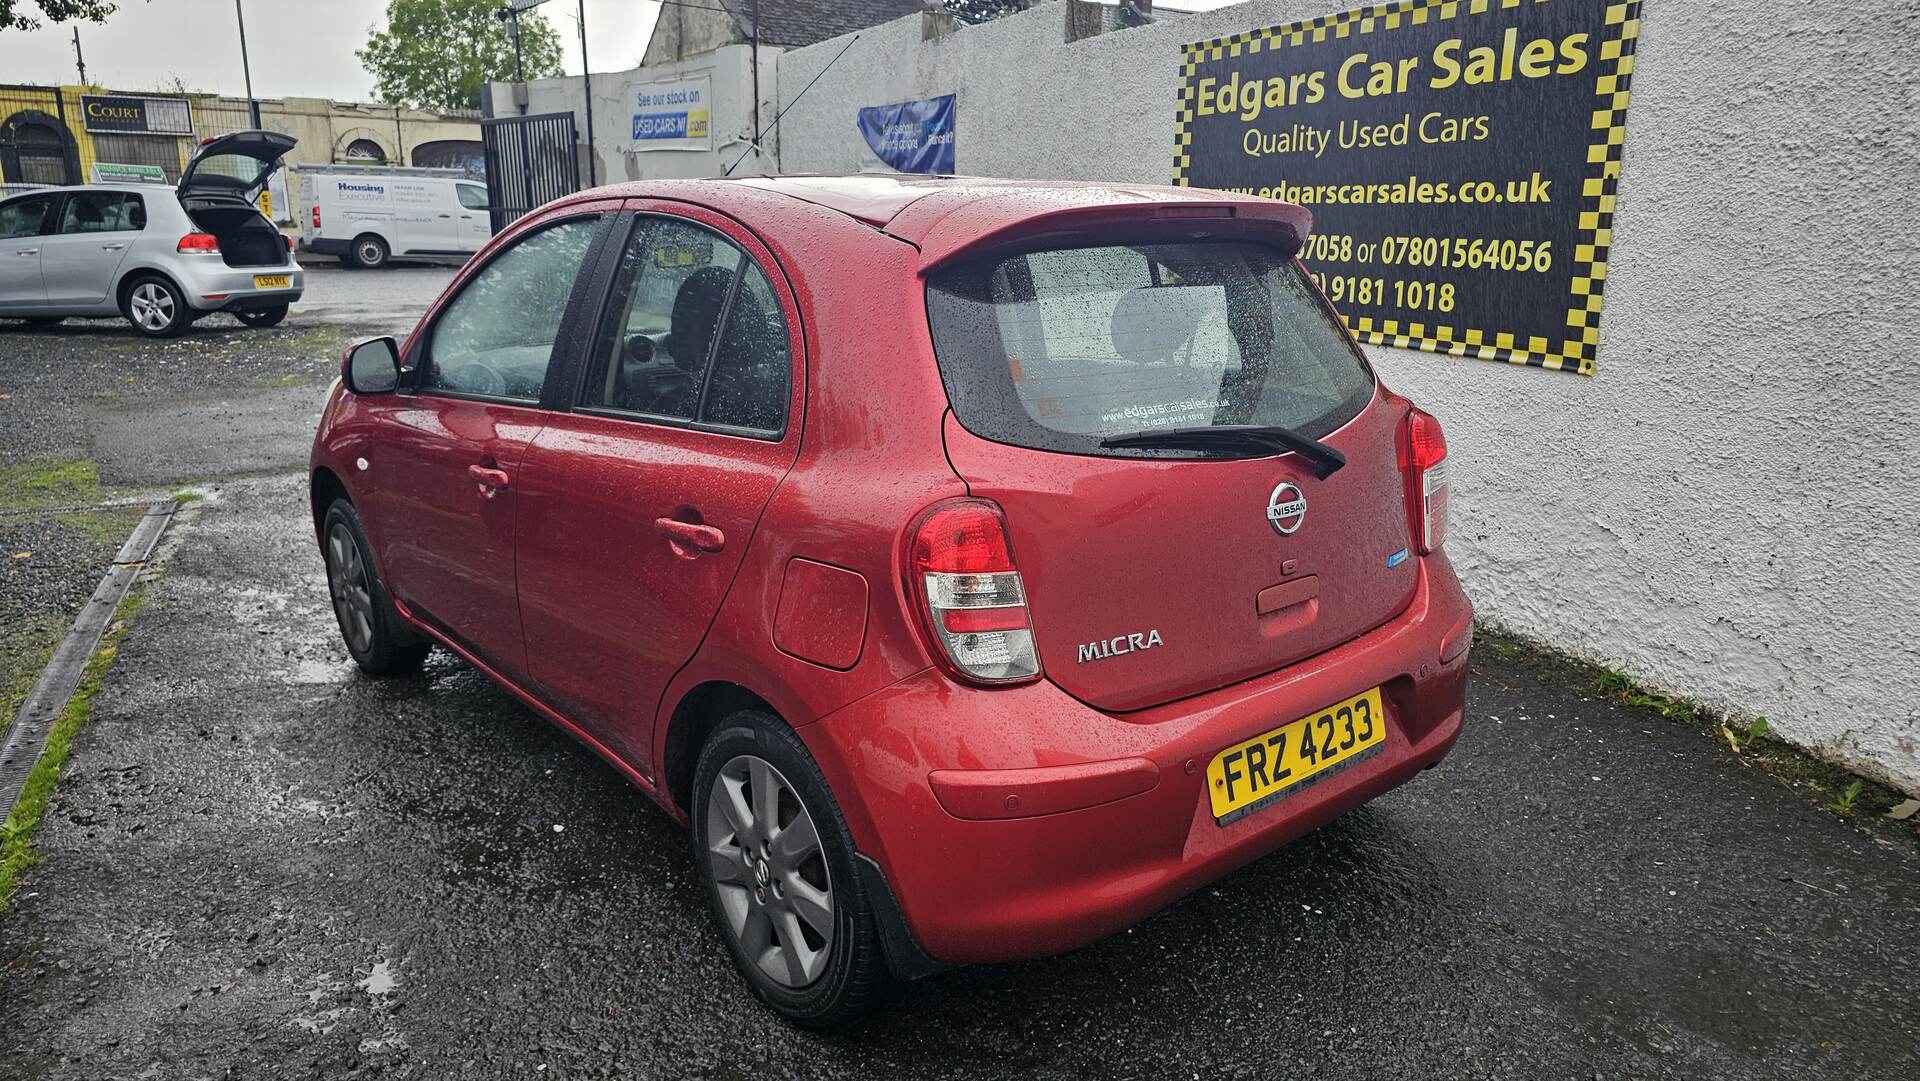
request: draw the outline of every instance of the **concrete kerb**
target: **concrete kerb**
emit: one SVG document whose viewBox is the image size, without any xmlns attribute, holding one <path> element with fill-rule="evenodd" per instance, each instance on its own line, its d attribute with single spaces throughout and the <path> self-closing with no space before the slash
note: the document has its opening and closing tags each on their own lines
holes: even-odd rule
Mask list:
<svg viewBox="0 0 1920 1081">
<path fill-rule="evenodd" d="M 0 820 L 11 812 L 45 744 L 47 736 L 79 684 L 80 679 L 127 592 L 146 567 L 179 505 L 174 500 L 165 500 L 151 505 L 122 545 L 113 562 L 61 642 L 11 722 L 0 745 Z"/>
</svg>

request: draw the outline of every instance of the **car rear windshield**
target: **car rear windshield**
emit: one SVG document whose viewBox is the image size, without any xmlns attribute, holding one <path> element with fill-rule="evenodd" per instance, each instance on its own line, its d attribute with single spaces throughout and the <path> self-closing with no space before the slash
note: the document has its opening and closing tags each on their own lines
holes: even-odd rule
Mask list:
<svg viewBox="0 0 1920 1081">
<path fill-rule="evenodd" d="M 243 190 L 257 182 L 268 163 L 257 157 L 239 153 L 211 154 L 200 160 L 194 167 L 194 179 L 210 185 L 221 185 Z"/>
<path fill-rule="evenodd" d="M 1100 439 L 1143 431 L 1221 425 L 1281 425 L 1318 439 L 1349 421 L 1370 401 L 1374 376 L 1298 265 L 1272 247 L 1237 241 L 1189 241 L 1054 249 L 988 257 L 938 272 L 928 284 L 929 315 L 937 359 L 956 418 L 970 431 L 990 440 L 1039 449 L 1113 456 L 1164 456 L 1166 451 L 1101 448 Z"/>
</svg>

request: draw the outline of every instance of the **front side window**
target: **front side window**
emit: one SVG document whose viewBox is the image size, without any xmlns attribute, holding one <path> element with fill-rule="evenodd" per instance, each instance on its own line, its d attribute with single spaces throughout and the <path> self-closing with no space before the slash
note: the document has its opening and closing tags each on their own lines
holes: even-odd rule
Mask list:
<svg viewBox="0 0 1920 1081">
<path fill-rule="evenodd" d="M 471 277 L 435 323 L 420 382 L 421 388 L 524 401 L 539 400 L 554 344 L 577 275 L 593 239 L 598 218 L 569 220 L 522 237 Z"/>
<path fill-rule="evenodd" d="M 53 202 L 52 196 L 29 196 L 0 204 L 0 239 L 11 239 L 38 235 L 45 217 Z"/>
<path fill-rule="evenodd" d="M 786 323 L 767 275 L 730 241 L 693 223 L 661 217 L 639 218 L 622 260 L 609 325 L 583 397 L 583 404 L 656 417 L 772 432 L 784 429 L 790 367 Z"/>
<path fill-rule="evenodd" d="M 1225 425 L 1281 425 L 1318 439 L 1351 419 L 1371 399 L 1374 379 L 1301 269 L 1280 251 L 1254 243 L 1185 241 L 1047 250 L 979 260 L 942 271 L 927 287 L 936 356 L 957 418 L 970 431 L 996 441 L 1041 449 L 1120 456 L 1163 452 L 1101 448 L 1104 438 L 1165 429 Z"/>
<path fill-rule="evenodd" d="M 485 189 L 474 185 L 462 184 L 456 184 L 456 189 L 459 201 L 463 208 L 473 210 L 486 210 L 488 206 Z"/>
<path fill-rule="evenodd" d="M 134 231 L 145 227 L 144 204 L 138 195 L 112 192 L 87 192 L 70 195 L 61 217 L 60 232 L 64 234 L 102 232 Z"/>
</svg>

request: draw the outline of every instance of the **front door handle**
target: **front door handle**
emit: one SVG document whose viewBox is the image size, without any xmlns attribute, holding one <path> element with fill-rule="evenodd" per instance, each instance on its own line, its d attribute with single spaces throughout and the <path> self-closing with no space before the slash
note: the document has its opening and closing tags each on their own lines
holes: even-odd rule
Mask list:
<svg viewBox="0 0 1920 1081">
<path fill-rule="evenodd" d="M 718 553 L 724 549 L 726 539 L 722 530 L 709 525 L 683 521 L 669 517 L 656 518 L 654 523 L 656 531 L 670 542 L 676 553 L 687 559 L 696 558 L 699 553 Z"/>
<path fill-rule="evenodd" d="M 126 246 L 124 242 L 116 242 L 114 243 L 107 243 L 102 245 L 102 250 L 111 251 L 123 250 Z"/>
<path fill-rule="evenodd" d="M 476 482 L 481 496 L 490 498 L 499 492 L 509 487 L 510 477 L 505 471 L 476 464 L 468 467 L 469 477 Z"/>
<path fill-rule="evenodd" d="M 33 256 L 39 254 L 40 249 L 35 248 L 29 249 L 20 249 L 16 250 L 16 255 L 23 257 Z"/>
</svg>

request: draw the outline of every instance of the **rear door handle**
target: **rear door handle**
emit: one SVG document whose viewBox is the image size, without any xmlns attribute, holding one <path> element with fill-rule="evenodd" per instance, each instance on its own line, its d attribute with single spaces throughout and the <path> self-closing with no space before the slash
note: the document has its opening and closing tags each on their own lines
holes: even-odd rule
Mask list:
<svg viewBox="0 0 1920 1081">
<path fill-rule="evenodd" d="M 127 246 L 122 242 L 115 243 L 108 243 L 101 246 L 102 250 L 111 251 L 123 250 Z"/>
<path fill-rule="evenodd" d="M 453 215 L 446 213 L 441 213 L 437 215 L 440 218 L 449 218 Z"/>
<path fill-rule="evenodd" d="M 509 487 L 510 477 L 505 471 L 476 464 L 468 467 L 468 474 L 476 483 L 482 496 L 490 497 Z"/>
<path fill-rule="evenodd" d="M 16 250 L 16 255 L 23 257 L 27 257 L 39 254 L 40 249 L 36 248 L 30 249 L 22 249 Z"/>
<path fill-rule="evenodd" d="M 656 531 L 670 542 L 677 553 L 684 558 L 694 558 L 700 553 L 716 553 L 724 550 L 725 538 L 723 531 L 710 525 L 682 521 L 671 517 L 656 518 L 654 523 Z"/>
</svg>

